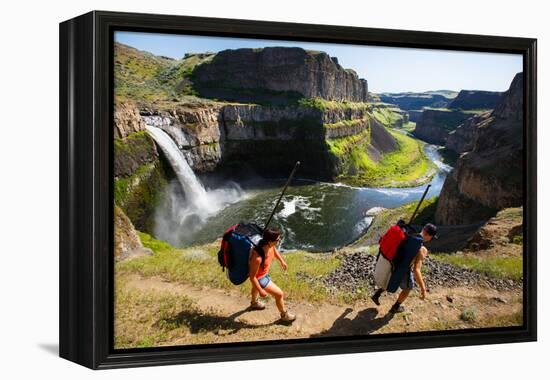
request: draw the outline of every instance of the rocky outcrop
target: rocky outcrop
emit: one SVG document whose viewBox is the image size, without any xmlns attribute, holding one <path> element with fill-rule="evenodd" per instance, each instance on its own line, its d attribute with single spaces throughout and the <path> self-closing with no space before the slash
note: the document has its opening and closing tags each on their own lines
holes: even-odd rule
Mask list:
<svg viewBox="0 0 550 380">
<path fill-rule="evenodd" d="M 164 186 L 172 175 L 169 166 L 163 162 L 162 158 L 159 154 L 155 143 L 145 130 L 141 129 L 137 132 L 129 133 L 130 129 L 120 129 L 124 131 L 125 138 L 115 138 L 114 145 L 114 163 L 113 167 L 115 180 L 114 189 L 114 199 L 116 204 L 140 231 L 152 232 L 153 228 L 151 220 L 157 201 L 161 198 Z M 118 105 L 114 112 L 125 116 L 125 122 L 121 125 L 145 125 L 139 114 L 134 111 L 127 113 L 127 108 L 123 106 L 121 111 Z M 115 121 L 115 131 L 121 126 L 119 118 L 119 122 Z"/>
<path fill-rule="evenodd" d="M 310 98 L 317 97 L 332 100 L 367 101 L 368 97 L 368 87 L 366 79 L 360 79 L 353 70 L 342 68 L 337 59 L 323 52 L 309 51 L 299 48 L 275 47 L 267 47 L 262 49 L 245 49 L 225 50 L 218 53 L 210 62 L 201 64 L 194 69 L 192 79 L 194 88 L 204 97 L 233 100 L 244 102 L 267 102 L 280 104 L 287 103 L 293 96 Z"/>
<path fill-rule="evenodd" d="M 478 202 L 464 194 L 459 187 L 461 180 L 458 176 L 461 172 L 457 170 L 453 170 L 447 177 L 440 194 L 436 211 L 436 223 L 446 225 L 452 225 L 471 224 L 486 220 L 495 214 L 499 210 L 487 206 Z"/>
<path fill-rule="evenodd" d="M 221 159 L 222 154 L 220 143 L 221 134 L 223 133 L 223 123 L 222 106 L 217 104 L 211 104 L 213 105 L 177 106 L 171 108 L 158 110 L 146 110 L 142 111 L 142 120 L 147 124 L 161 128 L 168 133 L 184 153 L 191 168 L 197 172 L 209 172 L 215 170 Z"/>
<path fill-rule="evenodd" d="M 453 109 L 471 110 L 478 109 L 494 109 L 500 98 L 502 94 L 501 92 L 480 91 L 478 90 L 473 91 L 471 90 L 461 90 L 457 96 L 448 106 L 448 108 Z"/>
<path fill-rule="evenodd" d="M 114 116 L 114 121 L 115 129 L 114 127 L 115 138 L 125 138 L 131 134 L 145 130 L 145 125 L 141 119 L 139 111 L 135 104 L 129 101 L 123 101 L 118 103 L 115 105 Z"/>
<path fill-rule="evenodd" d="M 344 172 L 348 158 L 348 149 L 344 148 L 339 154 L 330 151 L 328 143 L 333 140 L 349 140 L 349 149 L 362 144 L 371 158 L 376 161 L 384 154 L 398 149 L 398 144 L 386 128 L 375 120 L 367 107 L 352 107 L 321 110 L 307 107 L 270 107 L 254 105 L 235 105 L 224 107 L 223 114 L 225 133 L 223 156 L 224 166 L 234 162 L 247 163 L 258 175 L 265 175 L 266 169 L 273 175 L 286 175 L 296 161 L 301 161 L 300 176 L 330 181 Z"/>
<path fill-rule="evenodd" d="M 114 211 L 114 249 L 115 259 L 118 261 L 146 255 L 152 255 L 153 253 L 150 249 L 143 247 L 140 239 L 131 221 L 130 220 L 119 207 L 115 206 Z"/>
<path fill-rule="evenodd" d="M 151 137 L 144 131 L 131 133 L 122 139 L 115 139 L 114 146 L 114 172 L 115 178 L 127 177 L 138 171 L 139 168 L 145 165 L 154 163 L 158 161 L 158 152 L 155 144 Z"/>
<path fill-rule="evenodd" d="M 485 250 L 497 247 L 504 250 L 511 243 L 518 244 L 522 244 L 523 228 L 523 207 L 517 208 L 509 208 L 498 212 L 496 216 L 490 219 L 471 237 L 467 243 L 466 250 L 476 252 L 481 250 Z"/>
<path fill-rule="evenodd" d="M 383 154 L 399 148 L 396 141 L 386 129 L 374 120 L 369 106 L 344 106 L 322 109 L 320 108 L 294 105 L 282 107 L 248 104 L 215 104 L 195 107 L 183 106 L 159 110 L 144 109 L 141 116 L 146 124 L 161 128 L 169 134 L 185 155 L 188 162 L 195 172 L 208 172 L 220 169 L 231 171 L 234 163 L 248 165 L 248 170 L 240 170 L 265 176 L 269 170 L 269 176 L 285 175 L 297 160 L 303 162 L 300 171 L 302 176 L 319 179 L 329 180 L 341 173 L 343 157 L 336 157 L 329 149 L 327 141 L 362 135 L 361 142 L 366 139 L 368 144 L 367 150 L 372 159 L 378 160 Z"/>
<path fill-rule="evenodd" d="M 450 132 L 446 141 L 445 148 L 459 154 L 473 149 L 474 142 L 477 136 L 476 132 L 481 125 L 490 121 L 491 111 L 482 114 L 473 116 L 457 127 L 456 130 Z"/>
<path fill-rule="evenodd" d="M 408 110 L 409 119 L 411 122 L 415 122 L 415 123 L 419 121 L 421 117 L 423 110 Z"/>
<path fill-rule="evenodd" d="M 475 139 L 472 150 L 462 154 L 456 166 L 447 178 L 439 198 L 436 213 L 436 222 L 443 224 L 465 224 L 487 219 L 503 208 L 520 206 L 523 201 L 523 120 L 522 98 L 523 91 L 522 74 L 517 74 L 512 83 L 509 90 L 504 94 L 490 117 L 476 124 Z"/>
<path fill-rule="evenodd" d="M 417 123 L 414 132 L 415 136 L 425 141 L 433 144 L 444 145 L 448 137 L 449 133 L 453 131 L 461 124 L 472 115 L 458 110 L 438 109 L 425 109 Z"/>
<path fill-rule="evenodd" d="M 398 144 L 394 137 L 388 132 L 384 126 L 375 120 L 370 124 L 371 131 L 370 132 L 370 144 L 374 149 L 378 159 L 383 154 L 393 152 L 399 148 Z"/>
<path fill-rule="evenodd" d="M 414 110 L 421 110 L 425 107 L 436 108 L 446 108 L 456 95 L 456 92 L 450 91 L 440 91 L 440 93 L 436 92 L 429 92 L 415 93 L 411 92 L 401 93 L 387 93 L 379 94 L 379 97 L 382 102 L 398 105 L 402 109 L 407 111 Z"/>
<path fill-rule="evenodd" d="M 252 105 L 230 105 L 223 108 L 223 116 L 225 135 L 226 141 L 253 140 L 291 140 L 299 138 L 306 139 L 319 139 L 321 135 L 323 118 L 323 113 L 316 109 L 305 107 L 275 107 Z"/>
<path fill-rule="evenodd" d="M 300 175 L 304 177 L 320 178 L 326 180 L 335 176 L 337 170 L 333 159 L 329 154 L 325 141 L 325 129 L 323 123 L 323 113 L 319 110 L 306 107 L 289 107 L 281 108 L 252 105 L 225 106 L 223 114 L 225 135 L 223 154 L 223 164 L 226 169 L 231 169 L 234 163 L 247 166 L 248 172 L 263 176 L 285 176 L 296 161 L 301 161 Z M 331 116 L 326 116 L 327 120 L 335 121 Z"/>
<path fill-rule="evenodd" d="M 500 119 L 506 119 L 512 121 L 523 121 L 523 74 L 519 73 L 514 78 L 508 91 L 504 93 L 499 103 L 495 107 L 493 114 L 496 117 Z"/>
</svg>

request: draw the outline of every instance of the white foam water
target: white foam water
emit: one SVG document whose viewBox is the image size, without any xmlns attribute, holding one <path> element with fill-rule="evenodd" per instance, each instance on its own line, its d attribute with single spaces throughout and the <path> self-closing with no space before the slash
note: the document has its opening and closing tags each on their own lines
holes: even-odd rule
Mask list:
<svg viewBox="0 0 550 380">
<path fill-rule="evenodd" d="M 371 207 L 373 208 L 368 209 L 365 214 L 367 216 L 374 216 L 380 213 L 385 210 L 387 209 L 383 207 Z"/>
<path fill-rule="evenodd" d="M 321 208 L 310 207 L 312 202 L 307 197 L 303 196 L 290 196 L 282 200 L 283 208 L 277 215 L 283 218 L 287 218 L 298 211 L 301 212 L 303 217 L 307 220 L 315 220 L 317 216 L 316 214 L 320 212 Z"/>
<path fill-rule="evenodd" d="M 373 216 L 366 216 L 357 223 L 354 228 L 355 229 L 355 233 L 358 235 L 362 234 L 371 224 L 374 218 Z"/>
<path fill-rule="evenodd" d="M 223 188 L 206 190 L 189 165 L 183 153 L 169 135 L 161 129 L 151 125 L 146 125 L 146 129 L 161 149 L 169 162 L 185 195 L 185 201 L 177 199 L 177 194 L 173 193 L 169 194 L 171 200 L 172 210 L 166 210 L 156 217 L 160 236 L 167 236 L 162 230 L 170 229 L 169 235 L 175 231 L 169 225 L 175 217 L 180 227 L 185 227 L 185 231 L 192 233 L 200 229 L 209 217 L 214 215 L 230 204 L 241 200 L 244 195 L 238 184 L 232 183 Z"/>
</svg>

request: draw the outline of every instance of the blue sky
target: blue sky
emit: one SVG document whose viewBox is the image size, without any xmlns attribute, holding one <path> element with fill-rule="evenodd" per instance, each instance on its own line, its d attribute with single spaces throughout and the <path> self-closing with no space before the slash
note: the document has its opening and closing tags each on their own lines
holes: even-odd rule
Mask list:
<svg viewBox="0 0 550 380">
<path fill-rule="evenodd" d="M 509 86 L 515 74 L 522 71 L 522 56 L 511 54 L 445 51 L 441 50 L 418 49 L 302 42 L 228 38 L 128 32 L 115 32 L 115 41 L 155 54 L 179 59 L 189 52 L 216 52 L 227 49 L 252 48 L 271 46 L 290 46 L 325 51 L 331 56 L 337 57 L 342 67 L 354 69 L 361 78 L 367 79 L 370 92 L 399 92 L 412 91 L 417 92 L 442 89 L 457 90 L 465 89 L 472 90 L 505 91 Z"/>
</svg>

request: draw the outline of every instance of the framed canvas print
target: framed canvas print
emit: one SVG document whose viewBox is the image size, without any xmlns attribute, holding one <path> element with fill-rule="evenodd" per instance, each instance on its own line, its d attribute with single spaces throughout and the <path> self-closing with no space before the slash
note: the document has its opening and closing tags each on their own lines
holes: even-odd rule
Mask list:
<svg viewBox="0 0 550 380">
<path fill-rule="evenodd" d="M 95 11 L 60 23 L 60 356 L 91 368 L 107 368 L 530 341 L 536 338 L 536 39 L 361 28 Z"/>
</svg>

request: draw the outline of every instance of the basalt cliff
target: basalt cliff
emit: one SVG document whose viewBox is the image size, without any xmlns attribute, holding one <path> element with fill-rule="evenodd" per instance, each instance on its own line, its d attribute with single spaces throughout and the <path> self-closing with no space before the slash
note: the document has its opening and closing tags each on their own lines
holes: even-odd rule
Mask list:
<svg viewBox="0 0 550 380">
<path fill-rule="evenodd" d="M 419 113 L 416 111 L 409 111 L 412 120 L 417 122 L 414 133 L 417 137 L 430 143 L 441 145 L 445 145 L 450 136 L 461 126 L 467 126 L 460 131 L 454 136 L 455 138 L 463 133 L 467 133 L 470 129 L 467 125 L 474 123 L 470 119 L 494 109 L 503 94 L 499 92 L 463 90 L 443 108 L 425 108 Z"/>
<path fill-rule="evenodd" d="M 468 90 L 461 90 L 457 96 L 448 106 L 448 108 L 453 109 L 471 110 L 478 109 L 494 109 L 500 98 L 502 94 L 501 92 L 484 91 L 474 90 L 476 91 Z"/>
<path fill-rule="evenodd" d="M 368 85 L 366 79 L 360 79 L 353 70 L 343 68 L 335 57 L 331 57 L 326 53 L 295 48 L 277 47 L 267 47 L 262 49 L 244 49 L 226 50 L 218 53 L 209 61 L 197 67 L 190 78 L 194 87 L 202 97 L 234 100 L 242 102 L 259 102 L 283 103 L 294 96 L 310 98 L 318 97 L 329 100 L 365 102 L 368 98 Z"/>
<path fill-rule="evenodd" d="M 487 219 L 503 208 L 521 206 L 523 201 L 523 98 L 523 85 L 522 74 L 518 73 L 514 78 L 508 90 L 502 96 L 492 112 L 471 120 L 464 126 L 463 137 L 458 147 L 456 142 L 449 142 L 458 150 L 463 151 L 456 166 L 447 178 L 440 195 L 436 211 L 436 222 L 442 224 L 467 224 Z"/>
</svg>

